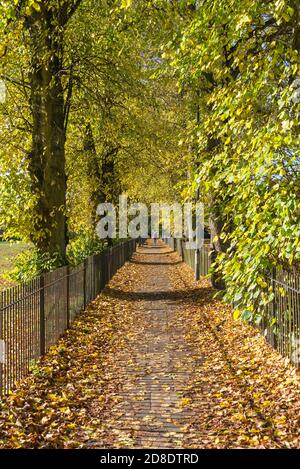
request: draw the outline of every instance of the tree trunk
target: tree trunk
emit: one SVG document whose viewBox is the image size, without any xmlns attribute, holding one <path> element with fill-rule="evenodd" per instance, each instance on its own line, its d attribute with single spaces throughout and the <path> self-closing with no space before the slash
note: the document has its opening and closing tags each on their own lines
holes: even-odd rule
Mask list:
<svg viewBox="0 0 300 469">
<path fill-rule="evenodd" d="M 300 52 L 300 10 L 299 1 L 297 0 L 293 0 L 292 5 L 295 11 L 294 17 L 294 21 L 293 30 L 294 28 L 293 34 L 294 38 L 293 39 L 293 45 L 294 49 L 298 51 L 299 54 Z"/>
<path fill-rule="evenodd" d="M 101 172 L 100 202 L 105 202 L 118 203 L 118 200 L 121 188 L 116 174 L 116 170 L 115 159 L 118 153 L 120 148 L 118 144 L 108 143 L 105 149 L 102 157 Z"/>
<path fill-rule="evenodd" d="M 30 77 L 31 89 L 32 137 L 32 147 L 29 157 L 29 168 L 32 185 L 32 191 L 35 197 L 32 241 L 40 252 L 59 256 L 61 262 L 65 262 L 66 252 L 66 217 L 65 213 L 66 201 L 65 148 L 64 107 L 64 97 L 61 76 L 61 61 L 63 37 L 61 32 L 51 28 L 51 19 L 44 13 L 29 24 L 29 30 L 31 45 L 31 73 Z"/>
<path fill-rule="evenodd" d="M 225 221 L 224 218 L 220 212 L 220 204 L 216 203 L 211 196 L 210 201 L 210 221 L 211 243 L 211 261 L 214 262 L 217 258 L 218 254 L 226 252 L 228 248 L 228 244 L 224 243 L 220 236 L 224 229 L 224 225 Z M 211 279 L 213 287 L 217 289 L 222 290 L 226 288 L 225 282 L 220 273 L 214 271 L 212 274 Z"/>
<path fill-rule="evenodd" d="M 224 231 L 224 227 L 226 220 L 222 212 L 222 205 L 221 201 L 216 198 L 213 194 L 210 194 L 209 197 L 208 207 L 209 211 L 209 219 L 211 238 L 211 262 L 213 263 L 217 260 L 218 254 L 222 253 L 227 252 L 228 247 L 228 243 L 224 243 L 222 239 L 221 240 L 221 235 Z M 224 290 L 226 287 L 224 279 L 222 277 L 221 273 L 217 272 L 214 270 L 211 275 L 211 279 L 213 287 L 220 290 Z M 217 138 L 210 136 L 208 140 L 206 149 L 208 153 L 213 152 L 220 144 L 221 146 L 221 141 Z"/>
<path fill-rule="evenodd" d="M 98 158 L 95 145 L 91 124 L 88 122 L 85 128 L 84 147 L 84 151 L 87 157 L 88 162 L 87 167 L 88 177 L 90 178 L 92 187 L 91 186 L 90 201 L 91 213 L 92 227 L 95 232 L 97 221 L 96 213 L 97 207 L 102 200 L 101 199 L 100 189 L 101 185 L 101 177 Z"/>
</svg>

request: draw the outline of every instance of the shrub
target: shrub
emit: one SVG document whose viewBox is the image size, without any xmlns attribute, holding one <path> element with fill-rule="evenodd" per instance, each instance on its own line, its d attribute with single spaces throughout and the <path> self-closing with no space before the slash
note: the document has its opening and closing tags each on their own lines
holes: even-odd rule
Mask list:
<svg viewBox="0 0 300 469">
<path fill-rule="evenodd" d="M 51 271 L 63 265 L 63 261 L 58 254 L 51 256 L 48 254 L 41 254 L 38 250 L 34 249 L 30 249 L 24 251 L 17 256 L 15 263 L 15 267 L 8 273 L 6 275 L 7 278 L 14 281 L 18 283 L 25 282 L 29 281 L 45 272 Z"/>
</svg>

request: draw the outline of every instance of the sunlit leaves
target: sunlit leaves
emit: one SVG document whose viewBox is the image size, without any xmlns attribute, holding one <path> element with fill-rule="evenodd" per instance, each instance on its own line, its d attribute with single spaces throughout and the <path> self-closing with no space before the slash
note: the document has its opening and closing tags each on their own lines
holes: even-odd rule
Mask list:
<svg viewBox="0 0 300 469">
<path fill-rule="evenodd" d="M 133 0 L 121 0 L 121 7 L 126 9 L 130 7 L 132 3 Z"/>
<path fill-rule="evenodd" d="M 246 310 L 255 305 L 263 310 L 268 300 L 268 295 L 265 291 L 264 272 L 274 264 L 295 265 L 300 261 L 299 241 L 299 214 L 295 203 L 299 198 L 299 111 L 298 92 L 296 86 L 299 75 L 299 50 L 294 49 L 295 39 L 289 35 L 295 16 L 295 2 L 283 0 L 270 2 L 258 2 L 248 0 L 244 2 L 210 2 L 194 12 L 192 19 L 187 18 L 182 27 L 180 47 L 175 41 L 176 56 L 171 65 L 177 72 L 181 89 L 197 102 L 200 113 L 200 123 L 196 124 L 195 105 L 191 105 L 190 124 L 187 128 L 185 138 L 197 152 L 198 163 L 194 165 L 195 180 L 199 182 L 201 196 L 208 206 L 212 200 L 224 217 L 223 238 L 229 246 L 227 254 L 219 257 L 219 270 L 225 278 L 227 286 L 227 299 Z M 261 305 L 257 303 L 262 292 Z"/>
</svg>

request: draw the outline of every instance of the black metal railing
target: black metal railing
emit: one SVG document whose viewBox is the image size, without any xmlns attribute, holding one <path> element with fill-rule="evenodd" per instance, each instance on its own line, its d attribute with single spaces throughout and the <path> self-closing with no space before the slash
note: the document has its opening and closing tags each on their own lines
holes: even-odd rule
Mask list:
<svg viewBox="0 0 300 469">
<path fill-rule="evenodd" d="M 266 278 L 267 290 L 272 293 L 273 300 L 266 305 L 266 310 L 258 324 L 259 328 L 270 344 L 284 356 L 289 358 L 291 362 L 300 368 L 300 275 L 296 270 L 292 269 L 289 271 L 283 269 L 273 268 L 271 273 Z"/>
<path fill-rule="evenodd" d="M 197 252 L 193 249 L 188 249 L 187 244 L 183 239 L 169 238 L 164 238 L 163 241 L 170 246 L 171 249 L 177 252 L 182 259 L 194 272 L 196 275 L 196 268 L 199 268 L 198 272 L 200 276 L 207 276 L 209 272 L 210 264 L 211 266 L 210 250 L 210 246 L 209 242 L 205 241 L 201 249 Z"/>
<path fill-rule="evenodd" d="M 43 275 L 29 282 L 8 289 L 0 293 L 0 396 L 8 393 L 18 381 L 27 375 L 32 362 L 45 354 L 71 324 L 80 311 L 97 296 L 120 267 L 130 258 L 136 247 L 135 239 L 118 244 L 98 254 L 89 257 L 79 265 L 75 267 L 65 266 Z"/>
</svg>

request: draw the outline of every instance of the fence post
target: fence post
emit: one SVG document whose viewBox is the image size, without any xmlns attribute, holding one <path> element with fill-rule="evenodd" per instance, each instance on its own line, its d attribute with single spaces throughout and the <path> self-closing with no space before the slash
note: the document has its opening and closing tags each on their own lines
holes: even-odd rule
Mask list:
<svg viewBox="0 0 300 469">
<path fill-rule="evenodd" d="M 278 331 L 279 324 L 277 323 L 276 304 L 276 269 L 274 266 L 272 269 L 272 286 L 274 297 L 272 303 L 272 315 L 276 320 L 275 326 Z M 272 332 L 272 338 L 273 344 L 272 344 L 275 349 L 277 349 L 277 335 L 273 331 L 269 331 Z M 269 319 L 268 317 L 267 321 Z M 269 325 L 266 326 L 269 327 Z"/>
<path fill-rule="evenodd" d="M 3 334 L 3 327 L 2 320 L 3 316 L 2 307 L 3 307 L 2 302 L 2 294 L 0 291 L 0 339 L 2 342 L 2 344 L 0 352 L 2 355 L 0 358 L 0 399 L 3 394 L 4 394 L 3 377 L 3 366 L 5 359 L 5 346 Z"/>
<path fill-rule="evenodd" d="M 200 251 L 197 247 L 195 250 L 194 256 L 195 254 L 195 270 L 194 275 L 195 273 L 195 279 L 196 281 L 200 279 Z"/>
<path fill-rule="evenodd" d="M 113 256 L 112 258 L 113 251 L 111 246 L 109 249 L 109 256 L 108 254 L 109 262 L 108 260 L 109 270 L 108 281 L 110 281 L 112 277 L 113 273 L 112 275 L 113 267 Z"/>
<path fill-rule="evenodd" d="M 83 305 L 85 309 L 86 307 L 86 299 L 87 301 L 86 288 L 87 266 L 87 259 L 85 259 L 83 265 L 84 263 L 83 274 Z"/>
<path fill-rule="evenodd" d="M 46 348 L 45 345 L 46 340 L 45 333 L 45 279 L 44 275 L 41 275 L 40 278 L 40 354 L 42 357 L 45 353 Z"/>
<path fill-rule="evenodd" d="M 67 328 L 71 327 L 70 326 L 70 301 L 69 294 L 70 290 L 69 279 L 69 273 L 70 273 L 69 269 L 69 265 L 67 265 L 66 268 L 66 311 L 67 319 L 66 324 L 67 322 Z"/>
<path fill-rule="evenodd" d="M 97 255 L 93 255 L 93 299 L 95 299 L 98 293 L 98 273 L 99 273 L 97 261 Z"/>
<path fill-rule="evenodd" d="M 104 251 L 103 260 L 103 288 L 104 288 L 107 282 L 108 276 L 108 258 L 107 253 L 108 252 Z"/>
</svg>

